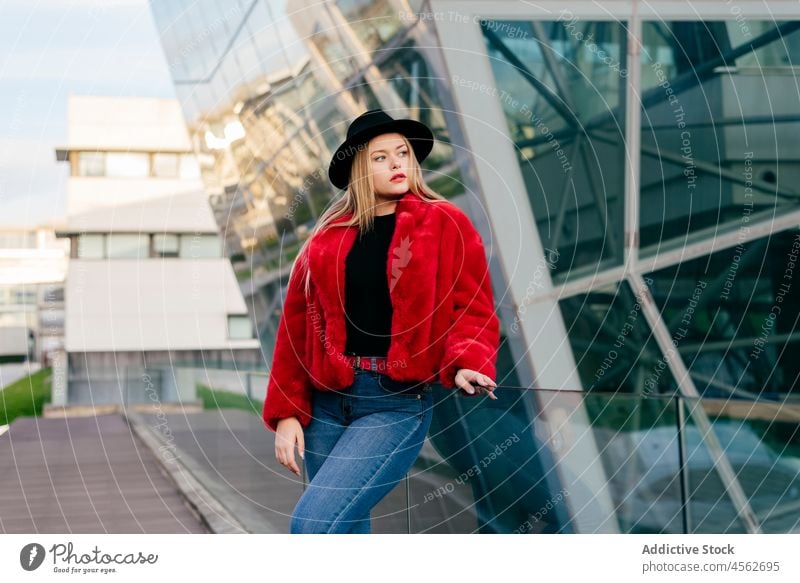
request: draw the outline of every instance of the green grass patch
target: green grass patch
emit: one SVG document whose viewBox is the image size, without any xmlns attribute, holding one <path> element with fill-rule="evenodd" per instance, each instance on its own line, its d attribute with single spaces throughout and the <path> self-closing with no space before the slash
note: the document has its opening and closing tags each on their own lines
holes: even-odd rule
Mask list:
<svg viewBox="0 0 800 583">
<path fill-rule="evenodd" d="M 0 425 L 10 424 L 16 417 L 27 416 L 41 416 L 44 404 L 51 402 L 51 368 L 45 368 L 33 374 L 20 379 L 0 390 Z"/>
<path fill-rule="evenodd" d="M 250 399 L 245 395 L 225 391 L 215 390 L 201 383 L 197 383 L 197 397 L 202 400 L 204 409 L 240 409 L 260 415 L 263 408 L 263 402 L 256 399 Z"/>
</svg>

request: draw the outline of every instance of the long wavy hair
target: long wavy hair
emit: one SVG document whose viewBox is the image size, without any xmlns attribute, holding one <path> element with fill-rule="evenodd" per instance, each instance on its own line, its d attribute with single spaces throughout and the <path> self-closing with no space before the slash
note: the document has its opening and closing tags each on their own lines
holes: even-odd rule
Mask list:
<svg viewBox="0 0 800 583">
<path fill-rule="evenodd" d="M 368 147 L 358 148 L 354 156 L 347 190 L 343 196 L 334 200 L 322 213 L 307 239 L 301 247 L 290 272 L 290 280 L 300 268 L 304 274 L 304 293 L 307 299 L 310 293 L 310 272 L 308 256 L 308 247 L 315 235 L 327 228 L 346 227 L 357 225 L 362 232 L 373 228 L 374 222 L 376 201 Z M 409 140 L 401 135 L 410 155 L 408 161 L 408 174 L 409 190 L 425 202 L 432 203 L 446 202 L 445 197 L 433 190 L 425 183 L 420 166 Z M 352 212 L 350 220 L 340 221 L 342 217 Z"/>
</svg>

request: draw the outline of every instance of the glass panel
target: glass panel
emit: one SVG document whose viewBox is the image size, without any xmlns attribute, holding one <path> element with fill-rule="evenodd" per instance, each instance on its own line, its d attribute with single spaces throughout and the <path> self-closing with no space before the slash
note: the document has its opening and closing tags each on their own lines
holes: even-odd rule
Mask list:
<svg viewBox="0 0 800 583">
<path fill-rule="evenodd" d="M 149 254 L 149 236 L 146 234 L 111 234 L 107 235 L 107 257 L 110 259 L 132 258 L 139 259 L 147 258 Z"/>
<path fill-rule="evenodd" d="M 228 315 L 228 337 L 231 339 L 249 339 L 253 338 L 252 322 L 249 316 Z"/>
<path fill-rule="evenodd" d="M 360 109 L 365 111 L 368 110 L 381 108 L 381 105 L 374 93 L 374 92 L 370 84 L 362 77 L 359 77 L 354 83 L 347 87 L 347 90 L 353 99 L 358 105 Z"/>
<path fill-rule="evenodd" d="M 339 80 L 343 81 L 354 75 L 356 71 L 356 64 L 346 49 L 344 43 L 341 38 L 337 38 L 337 33 L 336 28 L 325 30 L 321 27 L 318 21 L 314 27 L 314 31 L 311 36 L 310 40 L 319 52 L 335 76 Z"/>
<path fill-rule="evenodd" d="M 216 235 L 180 235 L 180 258 L 217 258 L 222 256 L 220 238 Z"/>
<path fill-rule="evenodd" d="M 153 176 L 163 178 L 176 178 L 178 175 L 178 155 L 174 154 L 161 153 L 161 154 L 153 154 Z"/>
<path fill-rule="evenodd" d="M 626 72 L 622 65 L 626 50 L 625 22 L 581 21 L 575 19 L 554 21 L 482 21 L 482 29 L 496 84 L 493 88 L 501 102 L 543 245 L 558 252 L 552 275 L 556 281 L 621 263 L 623 249 L 625 101 Z M 483 90 L 470 79 L 454 79 L 460 91 Z"/>
<path fill-rule="evenodd" d="M 78 258 L 85 259 L 101 259 L 105 256 L 104 241 L 104 236 L 101 234 L 86 234 L 78 236 Z"/>
<path fill-rule="evenodd" d="M 675 399 L 657 395 L 636 396 L 608 393 L 595 393 L 585 396 L 584 401 L 596 447 L 609 485 L 608 489 L 613 501 L 613 511 L 621 533 L 684 533 L 684 522 L 681 510 L 685 494 L 681 492 L 680 453 L 678 438 L 678 405 Z"/>
<path fill-rule="evenodd" d="M 706 230 L 706 236 L 737 228 L 759 218 L 766 220 L 797 207 L 800 197 L 800 168 L 787 158 L 800 149 L 800 117 L 798 113 L 796 80 L 793 74 L 785 74 L 800 63 L 800 22 L 747 22 L 644 22 L 641 52 L 642 102 L 640 237 L 643 255 L 684 245 Z"/>
<path fill-rule="evenodd" d="M 335 0 L 343 15 L 347 19 L 356 35 L 368 51 L 374 51 L 388 42 L 401 28 L 402 23 L 399 18 L 398 11 L 392 6 L 388 0 Z"/>
<path fill-rule="evenodd" d="M 332 154 L 335 150 L 346 138 L 346 130 L 349 124 L 349 120 L 345 116 L 340 110 L 334 108 L 324 113 L 322 118 L 316 123 L 320 130 L 320 137 L 324 140 L 324 144 Z"/>
<path fill-rule="evenodd" d="M 737 399 L 768 398 L 776 401 L 796 397 L 800 391 L 800 360 L 795 356 L 800 349 L 796 329 L 800 311 L 800 285 L 792 285 L 800 251 L 800 231 L 792 229 L 746 243 L 652 273 L 647 280 L 654 300 L 672 336 L 676 352 L 683 360 L 698 391 L 704 396 Z"/>
<path fill-rule="evenodd" d="M 510 533 L 525 527 L 526 520 L 531 522 L 529 532 L 556 532 L 566 524 L 565 496 L 553 483 L 555 476 L 548 448 L 541 443 L 535 428 L 540 419 L 529 414 L 533 392 L 510 388 L 500 389 L 498 400 L 470 398 L 434 384 L 434 414 L 427 440 L 411 473 L 414 477 L 410 483 L 411 532 L 452 533 Z M 538 513 L 539 521 L 531 521 Z"/>
<path fill-rule="evenodd" d="M 178 257 L 179 253 L 179 238 L 177 234 L 154 234 L 153 246 L 154 248 L 154 253 L 156 257 Z"/>
<path fill-rule="evenodd" d="M 131 153 L 109 152 L 106 155 L 106 176 L 111 177 L 134 178 L 146 178 L 149 174 L 149 156 L 145 153 Z"/>
<path fill-rule="evenodd" d="M 442 107 L 443 103 L 435 82 L 437 77 L 430 69 L 423 55 L 417 50 L 414 41 L 409 41 L 404 46 L 400 47 L 387 59 L 380 64 L 379 69 L 393 91 L 409 108 L 408 117 L 424 123 L 433 130 L 436 139 L 433 150 L 422 164 L 429 186 L 444 196 L 450 197 L 463 193 L 465 184 L 451 144 L 450 134 Z"/>
<path fill-rule="evenodd" d="M 779 404 L 759 399 L 732 405 L 729 400 L 703 399 L 702 410 L 710 417 L 712 430 L 720 444 L 762 532 L 767 533 L 783 533 L 796 532 L 800 523 L 800 448 L 797 405 L 789 403 Z M 690 533 L 742 533 L 747 531 L 720 475 L 715 469 L 715 462 L 707 447 L 707 440 L 702 440 L 703 433 L 691 419 L 686 429 Z M 692 412 L 692 401 L 685 403 L 687 419 Z"/>
<path fill-rule="evenodd" d="M 14 293 L 13 304 L 29 305 L 37 305 L 37 293 L 35 289 L 15 288 Z"/>
<path fill-rule="evenodd" d="M 666 361 L 659 349 L 642 312 L 640 297 L 636 297 L 627 282 L 620 282 L 591 292 L 561 300 L 560 305 L 584 391 L 594 390 L 640 394 L 645 396 L 666 393 L 670 394 L 677 390 L 677 385 Z"/>
<path fill-rule="evenodd" d="M 64 302 L 64 287 L 61 286 L 57 287 L 50 287 L 46 288 L 43 292 L 43 299 L 46 304 Z"/>
<path fill-rule="evenodd" d="M 40 324 L 41 328 L 40 332 L 45 332 L 51 334 L 64 329 L 65 315 L 64 310 L 44 310 L 40 312 Z"/>
<path fill-rule="evenodd" d="M 78 176 L 105 176 L 105 154 L 101 152 L 78 152 Z"/>
<path fill-rule="evenodd" d="M 506 385 L 498 387 L 498 400 L 472 398 L 434 386 L 434 417 L 428 438 L 411 474 L 411 532 L 460 533 L 517 533 L 596 532 L 617 529 L 624 533 L 683 532 L 683 519 L 673 511 L 683 500 L 679 480 L 676 402 L 668 397 L 647 398 L 603 393 L 586 394 L 579 391 L 553 391 Z M 595 452 L 594 464 L 564 460 L 569 453 L 577 450 Z"/>
</svg>

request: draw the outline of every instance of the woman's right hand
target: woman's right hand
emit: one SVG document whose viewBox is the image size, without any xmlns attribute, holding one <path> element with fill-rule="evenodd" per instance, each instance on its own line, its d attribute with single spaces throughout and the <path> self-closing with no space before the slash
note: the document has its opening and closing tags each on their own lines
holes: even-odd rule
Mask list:
<svg viewBox="0 0 800 583">
<path fill-rule="evenodd" d="M 297 446 L 300 457 L 304 459 L 304 433 L 301 424 L 295 416 L 282 419 L 278 422 L 276 429 L 275 446 L 275 454 L 278 461 L 300 477 L 300 470 L 295 460 L 294 451 L 295 443 Z"/>
</svg>

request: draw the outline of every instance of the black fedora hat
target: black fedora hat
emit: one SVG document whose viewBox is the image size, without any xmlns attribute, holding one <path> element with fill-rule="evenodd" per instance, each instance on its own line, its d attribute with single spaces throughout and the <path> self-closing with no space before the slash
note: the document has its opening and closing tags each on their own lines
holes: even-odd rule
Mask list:
<svg viewBox="0 0 800 583">
<path fill-rule="evenodd" d="M 331 160 L 328 173 L 331 183 L 338 188 L 346 189 L 349 183 L 351 167 L 354 155 L 369 142 L 372 138 L 385 133 L 400 133 L 408 139 L 414 151 L 416 159 L 420 163 L 428 156 L 432 149 L 434 141 L 433 131 L 426 125 L 413 119 L 394 119 L 381 109 L 373 109 L 362 114 L 353 121 L 348 128 L 346 140 L 338 147 Z"/>
</svg>

